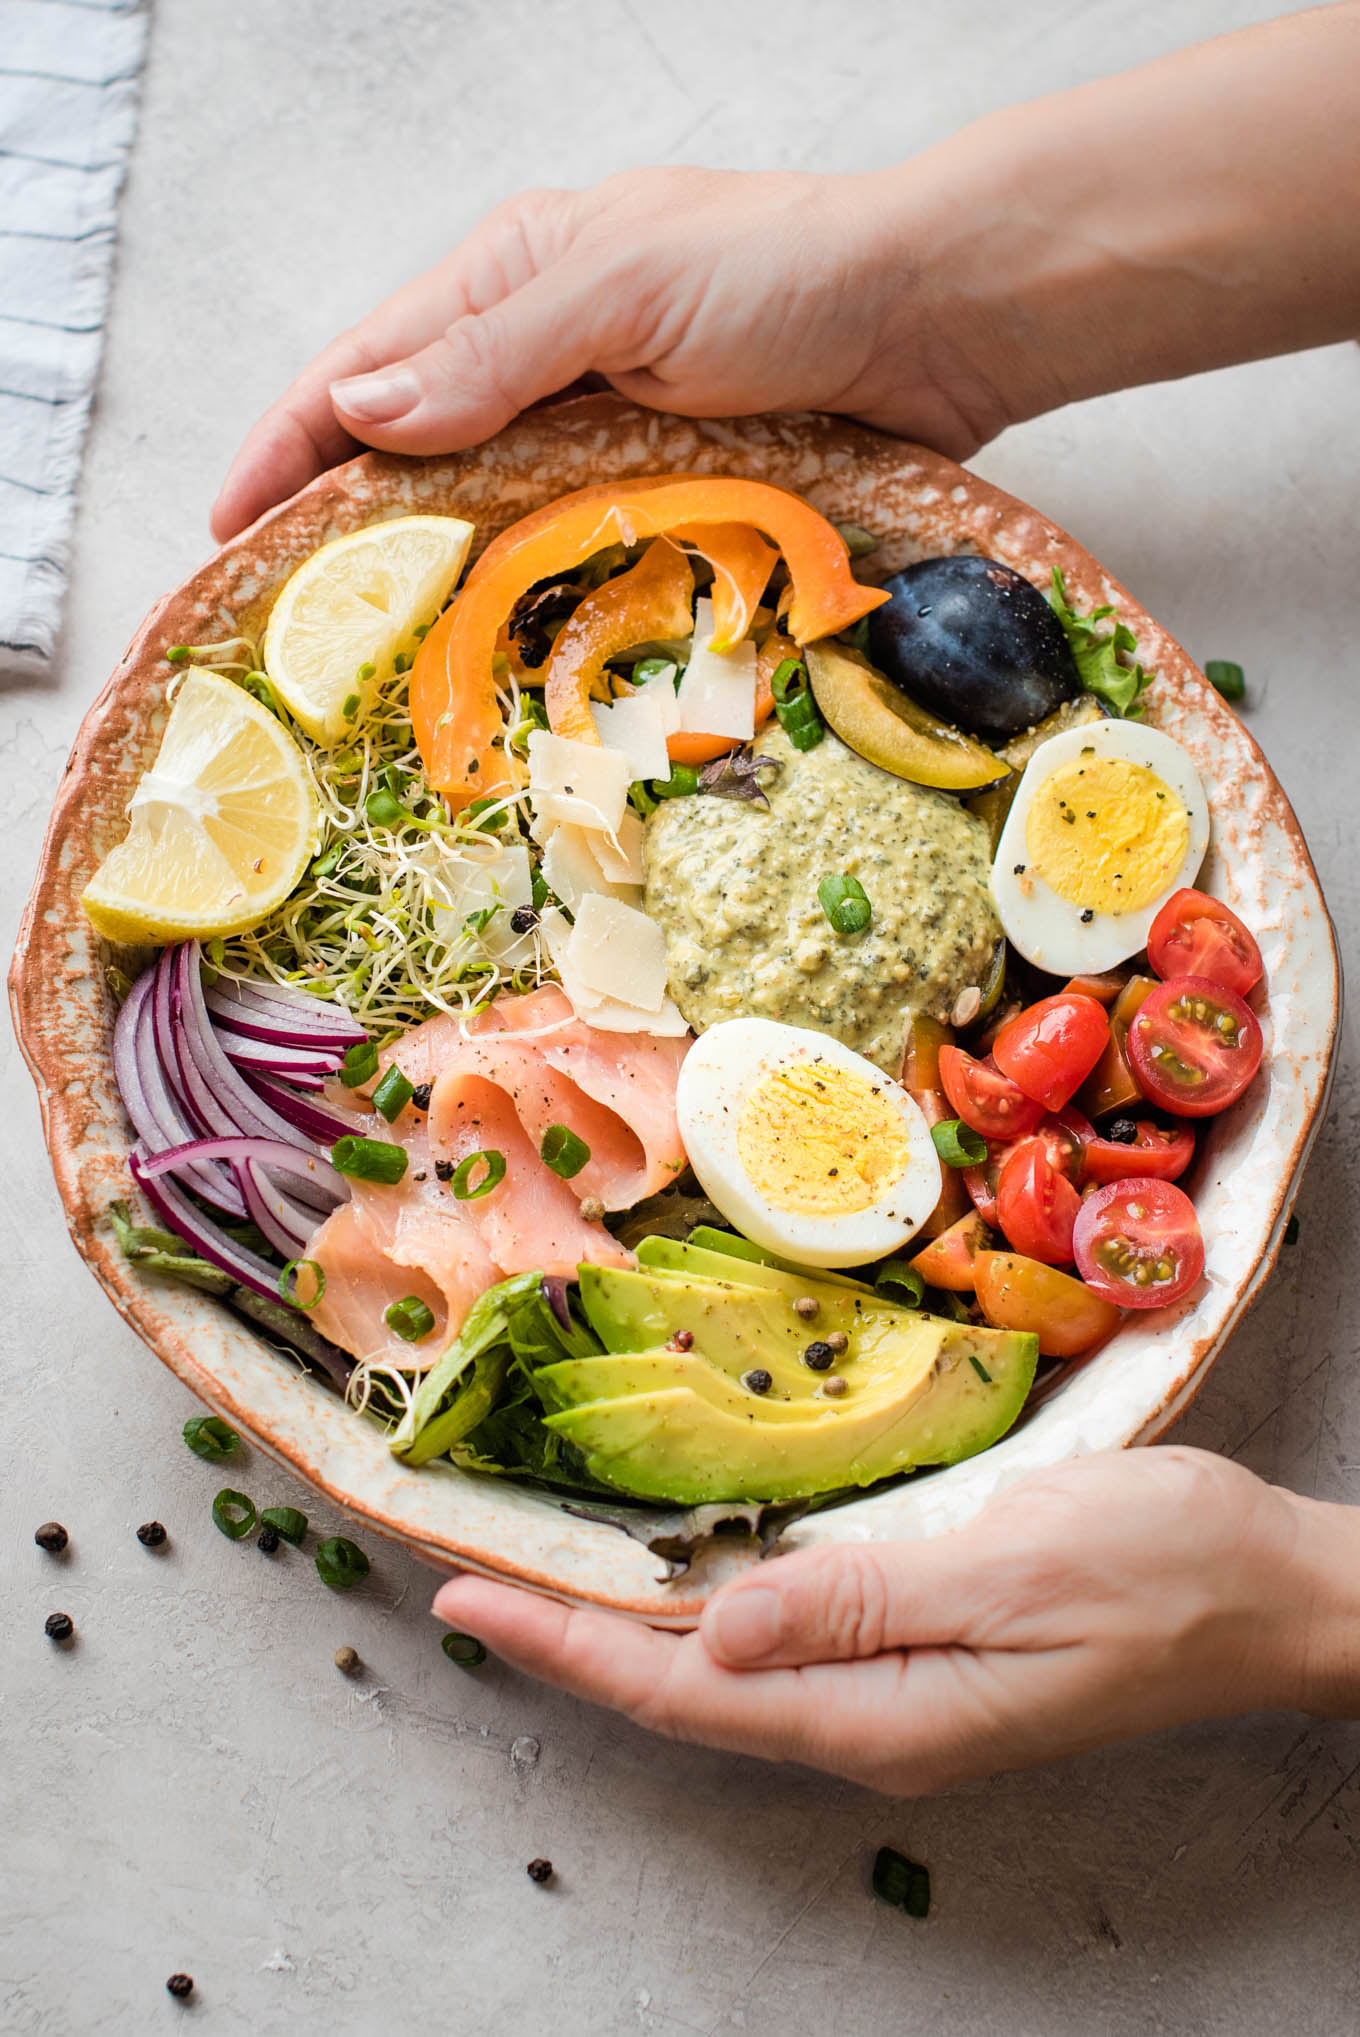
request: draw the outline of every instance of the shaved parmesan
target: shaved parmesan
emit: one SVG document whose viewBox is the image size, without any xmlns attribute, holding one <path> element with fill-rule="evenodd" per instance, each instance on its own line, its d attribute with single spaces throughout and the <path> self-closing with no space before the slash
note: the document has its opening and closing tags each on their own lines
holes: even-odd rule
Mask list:
<svg viewBox="0 0 1360 2037">
<path fill-rule="evenodd" d="M 664 730 L 668 736 L 679 732 L 681 724 L 676 689 L 677 665 L 671 664 L 651 678 L 643 682 L 638 689 L 639 696 L 655 701 L 661 714 Z"/>
<path fill-rule="evenodd" d="M 754 712 L 757 651 L 751 639 L 744 639 L 726 653 L 716 653 L 710 648 L 714 629 L 712 601 L 701 597 L 695 603 L 695 626 L 692 653 L 677 696 L 683 731 L 750 740 L 755 732 Z"/>
<path fill-rule="evenodd" d="M 631 1003 L 599 994 L 589 988 L 572 965 L 571 948 L 575 933 L 564 915 L 558 908 L 548 907 L 540 915 L 540 931 L 564 991 L 579 1020 L 602 1031 L 649 1033 L 653 1035 L 679 1037 L 689 1031 L 686 1020 L 668 996 L 663 995 L 659 1008 L 652 1011 Z"/>
<path fill-rule="evenodd" d="M 534 730 L 529 735 L 530 790 L 537 815 L 543 820 L 616 832 L 625 810 L 630 776 L 628 761 L 621 751 L 557 736 L 548 731 Z"/>
<path fill-rule="evenodd" d="M 613 836 L 593 831 L 588 837 L 589 845 L 603 876 L 612 883 L 640 886 L 644 880 L 643 848 L 644 828 L 640 816 L 629 807 L 625 812 L 619 828 Z"/>
<path fill-rule="evenodd" d="M 587 895 L 598 893 L 619 898 L 630 904 L 638 901 L 637 881 L 625 878 L 622 882 L 607 878 L 593 846 L 608 839 L 596 830 L 586 830 L 570 824 L 559 824 L 548 836 L 541 863 L 543 877 L 551 890 L 573 914 Z"/>
<path fill-rule="evenodd" d="M 595 995 L 656 1013 L 660 1011 L 665 998 L 667 974 L 665 940 L 660 928 L 642 911 L 601 893 L 583 898 L 566 956 L 573 972 Z"/>
<path fill-rule="evenodd" d="M 669 777 L 671 768 L 666 745 L 667 736 L 660 694 L 652 695 L 646 690 L 630 696 L 622 697 L 612 704 L 592 703 L 590 711 L 602 745 L 607 749 L 620 752 L 628 761 L 630 781 Z M 671 698 L 674 707 L 675 697 L 672 691 Z"/>
</svg>

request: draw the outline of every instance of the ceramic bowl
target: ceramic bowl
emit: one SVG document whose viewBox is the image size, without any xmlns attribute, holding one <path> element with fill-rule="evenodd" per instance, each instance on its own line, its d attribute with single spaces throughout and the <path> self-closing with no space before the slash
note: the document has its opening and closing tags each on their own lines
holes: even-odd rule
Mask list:
<svg viewBox="0 0 1360 2037">
<path fill-rule="evenodd" d="M 585 483 L 649 472 L 690 471 L 762 477 L 803 494 L 826 514 L 881 534 L 868 577 L 881 577 L 918 557 L 971 550 L 1000 558 L 1045 587 L 1056 563 L 1079 609 L 1110 601 L 1138 637 L 1141 660 L 1158 674 L 1146 712 L 1191 752 L 1213 805 L 1213 840 L 1204 882 L 1257 933 L 1267 969 L 1264 1070 L 1242 1100 L 1207 1130 L 1192 1183 L 1208 1249 L 1205 1281 L 1181 1308 L 1132 1316 L 1100 1352 L 1057 1375 L 1007 1438 L 981 1456 L 799 1520 L 781 1546 L 933 1535 L 967 1520 L 999 1489 L 1059 1458 L 1157 1439 L 1188 1403 L 1271 1269 L 1327 1092 L 1340 992 L 1335 943 L 1315 871 L 1291 807 L 1251 736 L 1175 642 L 1066 534 L 1041 515 L 936 455 L 835 420 L 805 416 L 702 422 L 654 414 L 604 395 L 529 414 L 484 448 L 424 462 L 370 453 L 323 477 L 229 544 L 153 610 L 82 725 L 62 783 L 10 977 L 19 1038 L 39 1089 L 52 1162 L 76 1246 L 129 1324 L 199 1397 L 363 1523 L 427 1555 L 674 1626 L 692 1625 L 714 1585 L 759 1557 L 751 1541 L 724 1538 L 671 1581 L 654 1553 L 610 1526 L 576 1517 L 533 1490 L 435 1465 L 410 1471 L 390 1456 L 382 1434 L 210 1298 L 138 1273 L 120 1256 L 106 1219 L 111 1199 L 131 1196 L 126 1159 L 132 1136 L 115 1088 L 109 1048 L 113 1012 L 104 952 L 77 904 L 83 885 L 124 829 L 126 804 L 165 724 L 166 648 L 260 630 L 273 597 L 292 569 L 322 541 L 367 523 L 415 511 L 456 513 L 476 522 L 478 547 L 528 510 Z"/>
</svg>

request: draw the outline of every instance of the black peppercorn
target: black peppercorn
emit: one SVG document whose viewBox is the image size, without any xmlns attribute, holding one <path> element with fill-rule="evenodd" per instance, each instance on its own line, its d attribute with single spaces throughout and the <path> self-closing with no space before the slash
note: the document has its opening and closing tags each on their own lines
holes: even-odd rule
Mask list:
<svg viewBox="0 0 1360 2037">
<path fill-rule="evenodd" d="M 74 1624 L 69 1615 L 63 1612 L 55 1612 L 48 1615 L 45 1621 L 44 1630 L 47 1637 L 55 1642 L 66 1642 L 74 1632 Z"/>
<path fill-rule="evenodd" d="M 1134 1144 L 1137 1138 L 1137 1126 L 1131 1119 L 1117 1119 L 1109 1125 L 1106 1135 L 1111 1141 L 1122 1144 Z"/>
<path fill-rule="evenodd" d="M 451 1180 L 455 1170 L 453 1162 L 446 1160 L 436 1160 L 434 1170 L 438 1180 L 445 1183 Z"/>
<path fill-rule="evenodd" d="M 257 1548 L 264 1553 L 272 1554 L 278 1550 L 280 1538 L 277 1530 L 271 1526 L 266 1526 L 257 1538 Z"/>
<path fill-rule="evenodd" d="M 829 1341 L 819 1339 L 810 1342 L 803 1352 L 803 1358 L 806 1365 L 815 1371 L 825 1371 L 832 1365 L 835 1354 Z"/>
<path fill-rule="evenodd" d="M 521 905 L 512 912 L 510 922 L 513 932 L 522 935 L 532 931 L 538 924 L 538 914 L 531 906 Z"/>
<path fill-rule="evenodd" d="M 428 1083 L 417 1084 L 413 1089 L 410 1101 L 418 1110 L 428 1112 L 432 1096 L 432 1084 Z"/>
<path fill-rule="evenodd" d="M 769 1392 L 773 1383 L 772 1375 L 765 1368 L 753 1368 L 742 1375 L 742 1383 L 750 1391 L 758 1395 L 763 1395 Z"/>
<path fill-rule="evenodd" d="M 176 1973 L 169 1977 L 166 1983 L 167 1991 L 174 1997 L 178 1999 L 185 1999 L 193 1992 L 194 1982 L 191 1976 L 183 1973 Z"/>
<path fill-rule="evenodd" d="M 49 1521 L 40 1525 L 35 1532 L 34 1543 L 48 1553 L 59 1554 L 68 1547 L 69 1537 L 63 1525 L 55 1521 Z"/>
<path fill-rule="evenodd" d="M 166 1528 L 158 1521 L 151 1521 L 141 1525 L 136 1532 L 138 1542 L 148 1549 L 158 1548 L 168 1540 Z"/>
<path fill-rule="evenodd" d="M 540 1857 L 530 1861 L 527 1866 L 527 1872 L 531 1880 L 540 1885 L 547 1883 L 552 1877 L 554 1871 L 551 1861 Z"/>
</svg>

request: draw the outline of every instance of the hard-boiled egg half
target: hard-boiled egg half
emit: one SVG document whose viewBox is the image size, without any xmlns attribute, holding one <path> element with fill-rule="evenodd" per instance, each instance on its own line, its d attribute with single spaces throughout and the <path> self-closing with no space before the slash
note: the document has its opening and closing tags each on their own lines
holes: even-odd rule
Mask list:
<svg viewBox="0 0 1360 2037">
<path fill-rule="evenodd" d="M 1109 969 L 1144 948 L 1155 913 L 1174 890 L 1193 884 L 1209 844 L 1209 806 L 1195 766 L 1184 748 L 1166 734 L 1135 721 L 1113 719 L 1060 732 L 1038 747 L 1025 769 L 1003 830 L 993 866 L 992 891 L 1004 931 L 1019 953 L 1047 972 L 1066 975 Z"/>
<path fill-rule="evenodd" d="M 932 1212 L 941 1194 L 941 1169 L 926 1120 L 911 1095 L 864 1058 L 827 1035 L 762 1019 L 744 1018 L 719 1023 L 702 1034 L 683 1062 L 676 1099 L 679 1128 L 691 1164 L 709 1198 L 738 1229 L 759 1246 L 804 1265 L 834 1267 L 864 1263 L 889 1253 L 909 1239 Z"/>
</svg>

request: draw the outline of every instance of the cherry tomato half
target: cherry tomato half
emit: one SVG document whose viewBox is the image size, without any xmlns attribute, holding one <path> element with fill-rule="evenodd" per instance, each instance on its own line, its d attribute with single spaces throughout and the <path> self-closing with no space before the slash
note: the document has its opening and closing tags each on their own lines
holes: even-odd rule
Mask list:
<svg viewBox="0 0 1360 2037">
<path fill-rule="evenodd" d="M 1114 1332 L 1121 1320 L 1120 1311 L 1072 1275 L 1021 1255 L 1000 1251 L 978 1253 L 974 1263 L 977 1298 L 987 1322 L 996 1327 L 1037 1333 L 1040 1355 L 1063 1358 L 1075 1357 Z"/>
<path fill-rule="evenodd" d="M 1162 979 L 1184 976 L 1209 979 L 1243 998 L 1261 979 L 1265 970 L 1257 942 L 1247 927 L 1224 903 L 1192 888 L 1181 889 L 1168 899 L 1152 923 L 1147 946 L 1151 966 Z"/>
<path fill-rule="evenodd" d="M 1261 1028 L 1253 1013 L 1233 992 L 1205 977 L 1174 977 L 1158 986 L 1144 1001 L 1130 1026 L 1126 1047 L 1134 1075 L 1148 1100 L 1177 1116 L 1202 1117 L 1221 1111 L 1240 1098 L 1258 1069 L 1263 1047 Z"/>
<path fill-rule="evenodd" d="M 1001 1029 L 992 1047 L 997 1067 L 1027 1095 L 1054 1112 L 1067 1103 L 1098 1061 L 1109 1036 L 1106 1010 L 1094 999 L 1077 993 L 1059 992 L 1028 1007 Z"/>
<path fill-rule="evenodd" d="M 1074 1230 L 1075 1257 L 1080 1274 L 1092 1291 L 1118 1306 L 1137 1309 L 1157 1307 L 1179 1301 L 1194 1288 L 1203 1273 L 1205 1252 L 1197 1216 L 1188 1196 L 1170 1182 L 1158 1180 L 1118 1180 L 1096 1190 L 1082 1202 Z"/>
<path fill-rule="evenodd" d="M 991 1232 L 974 1209 L 969 1212 L 916 1253 L 911 1262 L 927 1285 L 947 1291 L 963 1293 L 973 1292 L 975 1283 L 974 1262 L 978 1252 L 989 1248 L 993 1241 Z"/>
<path fill-rule="evenodd" d="M 987 1160 L 976 1166 L 960 1170 L 959 1176 L 976 1211 L 986 1225 L 994 1227 L 998 1224 L 997 1187 L 1001 1165 L 1011 1148 L 997 1145 L 989 1154 Z"/>
<path fill-rule="evenodd" d="M 1095 1137 L 1086 1144 L 1083 1154 L 1083 1181 L 1101 1185 L 1118 1179 L 1141 1178 L 1178 1179 L 1188 1166 L 1195 1150 L 1194 1134 L 1186 1124 L 1173 1131 L 1164 1129 L 1147 1120 L 1139 1120 L 1134 1127 L 1132 1140 L 1122 1142 L 1112 1137 Z"/>
<path fill-rule="evenodd" d="M 1069 1265 L 1073 1258 L 1073 1230 L 1082 1201 L 1072 1182 L 1049 1161 L 1041 1136 L 1021 1141 L 1003 1162 L 999 1174 L 996 1199 L 999 1225 L 1008 1243 L 1020 1254 L 1050 1265 Z"/>
<path fill-rule="evenodd" d="M 939 1072 L 943 1089 L 957 1115 L 974 1130 L 990 1140 L 1013 1140 L 1037 1129 L 1043 1114 L 1043 1106 L 1030 1098 L 997 1068 L 991 1057 L 981 1061 L 960 1048 L 947 1045 L 939 1049 Z"/>
<path fill-rule="evenodd" d="M 1092 1124 L 1070 1104 L 1058 1112 L 1044 1117 L 1035 1133 L 1027 1135 L 1027 1140 L 1040 1143 L 1050 1165 L 1074 1184 L 1082 1178 L 1082 1158 L 1085 1148 L 1096 1136 Z M 1022 1141 L 990 1141 L 987 1159 L 974 1167 L 962 1170 L 960 1176 L 977 1212 L 986 1224 L 994 1227 L 998 1225 L 997 1190 L 1001 1168 Z"/>
</svg>

